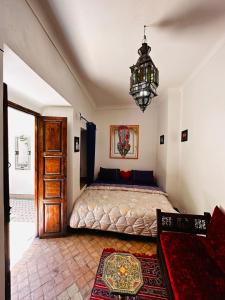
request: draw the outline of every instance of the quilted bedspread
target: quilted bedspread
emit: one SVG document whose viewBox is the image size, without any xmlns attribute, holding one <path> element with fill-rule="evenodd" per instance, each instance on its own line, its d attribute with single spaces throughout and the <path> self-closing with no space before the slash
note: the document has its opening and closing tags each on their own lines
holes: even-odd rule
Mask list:
<svg viewBox="0 0 225 300">
<path fill-rule="evenodd" d="M 157 188 L 152 187 L 130 186 L 126 186 L 107 184 L 93 184 L 85 189 L 85 190 L 76 201 L 70 219 L 70 227 L 75 228 L 86 228 L 119 232 L 129 234 L 148 236 L 156 236 L 157 232 L 156 223 L 156 209 L 159 208 L 163 211 L 171 212 L 175 212 L 167 198 L 167 194 Z"/>
</svg>

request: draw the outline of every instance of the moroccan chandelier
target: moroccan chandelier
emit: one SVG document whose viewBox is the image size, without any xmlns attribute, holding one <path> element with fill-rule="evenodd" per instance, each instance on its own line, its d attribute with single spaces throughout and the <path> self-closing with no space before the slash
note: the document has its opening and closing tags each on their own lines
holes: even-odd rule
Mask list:
<svg viewBox="0 0 225 300">
<path fill-rule="evenodd" d="M 159 84 L 159 72 L 152 60 L 149 54 L 152 48 L 147 44 L 146 34 L 145 33 L 146 25 L 144 25 L 144 39 L 141 48 L 139 48 L 138 53 L 140 56 L 136 64 L 130 67 L 131 71 L 130 84 L 130 93 L 139 107 L 144 112 L 147 106 L 150 104 L 153 97 L 157 96 L 156 90 Z"/>
</svg>

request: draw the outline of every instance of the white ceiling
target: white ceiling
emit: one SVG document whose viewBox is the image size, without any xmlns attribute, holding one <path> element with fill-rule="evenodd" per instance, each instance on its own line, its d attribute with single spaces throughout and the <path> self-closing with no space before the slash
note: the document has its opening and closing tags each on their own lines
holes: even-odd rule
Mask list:
<svg viewBox="0 0 225 300">
<path fill-rule="evenodd" d="M 16 103 L 21 104 L 21 99 L 24 99 L 23 103 L 25 103 L 30 107 L 37 108 L 35 109 L 39 110 L 46 106 L 70 106 L 70 104 L 49 85 L 38 75 L 22 60 L 8 47 L 4 45 L 3 66 L 3 78 L 4 82 L 8 84 L 9 95 L 14 99 L 8 99 Z"/>
<path fill-rule="evenodd" d="M 40 0 L 51 19 L 53 24 L 59 26 L 54 30 L 63 37 L 62 41 L 65 53 L 72 63 L 71 67 L 75 69 L 97 106 L 127 105 L 131 103 L 132 99 L 129 95 L 129 82 L 130 72 L 129 67 L 137 61 L 138 56 L 137 52 L 143 38 L 143 24 L 152 25 L 147 31 L 147 38 L 152 49 L 151 56 L 159 70 L 160 80 L 159 95 L 167 88 L 180 86 L 194 70 L 224 33 L 225 23 L 225 0 L 219 0 L 142 0 Z"/>
</svg>

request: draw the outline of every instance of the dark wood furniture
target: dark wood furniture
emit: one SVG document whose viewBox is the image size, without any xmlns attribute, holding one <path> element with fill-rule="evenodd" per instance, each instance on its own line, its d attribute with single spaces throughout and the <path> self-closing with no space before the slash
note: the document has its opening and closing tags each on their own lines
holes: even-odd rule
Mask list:
<svg viewBox="0 0 225 300">
<path fill-rule="evenodd" d="M 165 260 L 160 241 L 160 235 L 163 231 L 170 232 L 179 232 L 206 235 L 209 222 L 211 217 L 210 213 L 204 213 L 204 215 L 180 214 L 163 212 L 159 209 L 157 209 L 157 228 L 158 232 L 157 243 L 157 251 L 160 263 L 162 274 L 166 284 L 169 299 L 172 300 L 174 299 L 173 291 L 170 282 L 169 276 L 166 265 Z"/>
</svg>

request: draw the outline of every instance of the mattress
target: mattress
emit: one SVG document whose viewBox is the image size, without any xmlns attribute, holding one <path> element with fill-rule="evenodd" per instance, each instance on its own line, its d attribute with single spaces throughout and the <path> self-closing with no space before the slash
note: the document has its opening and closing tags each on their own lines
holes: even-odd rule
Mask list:
<svg viewBox="0 0 225 300">
<path fill-rule="evenodd" d="M 157 208 L 167 212 L 176 212 L 168 200 L 167 194 L 158 188 L 154 187 L 138 186 L 128 186 L 112 184 L 93 184 L 85 189 L 85 190 L 76 201 L 70 218 L 70 228 L 86 228 L 100 230 L 117 232 L 135 235 L 151 236 L 154 237 L 157 235 L 156 212 Z"/>
</svg>

